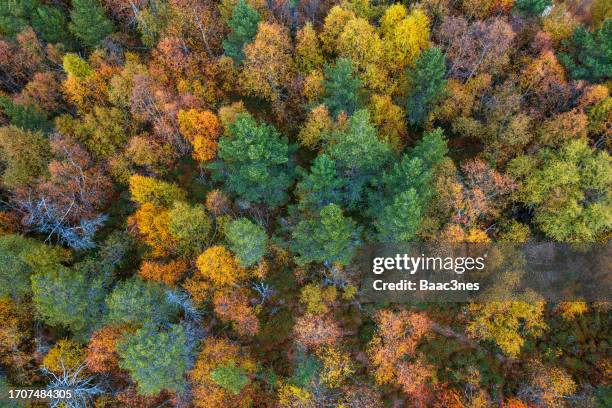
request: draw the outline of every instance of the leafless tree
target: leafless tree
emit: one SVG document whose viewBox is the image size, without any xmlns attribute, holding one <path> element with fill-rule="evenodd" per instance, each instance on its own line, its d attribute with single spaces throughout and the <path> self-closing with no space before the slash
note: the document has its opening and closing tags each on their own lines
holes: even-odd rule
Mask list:
<svg viewBox="0 0 612 408">
<path fill-rule="evenodd" d="M 62 361 L 62 373 L 57 374 L 43 367 L 43 373 L 50 377 L 51 381 L 47 384 L 46 389 L 50 391 L 59 391 L 64 390 L 72 392 L 70 397 L 63 398 L 51 399 L 49 406 L 52 408 L 60 407 L 77 408 L 83 408 L 92 407 L 94 402 L 95 397 L 105 393 L 103 387 L 99 384 L 95 382 L 96 377 L 83 375 L 83 370 L 86 364 L 82 364 L 75 369 L 66 369 Z"/>
</svg>

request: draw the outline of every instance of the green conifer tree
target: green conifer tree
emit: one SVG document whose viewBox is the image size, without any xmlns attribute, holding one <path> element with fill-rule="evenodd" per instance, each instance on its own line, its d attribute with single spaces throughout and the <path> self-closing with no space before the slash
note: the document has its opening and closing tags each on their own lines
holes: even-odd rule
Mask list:
<svg viewBox="0 0 612 408">
<path fill-rule="evenodd" d="M 79 39 L 84 46 L 89 47 L 95 47 L 113 31 L 113 23 L 107 18 L 97 0 L 72 0 L 72 9 L 70 13 L 71 21 L 69 28 L 72 33 Z"/>
<path fill-rule="evenodd" d="M 238 1 L 232 12 L 232 15 L 228 23 L 231 31 L 223 42 L 223 47 L 226 55 L 232 58 L 236 64 L 241 64 L 244 58 L 243 48 L 254 39 L 257 33 L 258 25 L 260 17 L 256 10 L 243 0 Z"/>
<path fill-rule="evenodd" d="M 558 58 L 567 69 L 573 79 L 583 79 L 593 82 L 602 82 L 612 78 L 612 19 L 607 19 L 604 23 L 602 27 L 592 32 L 587 31 L 583 26 L 578 26 L 570 39 L 563 41 L 563 45 L 568 48 L 568 52 L 560 53 Z"/>
<path fill-rule="evenodd" d="M 418 232 L 422 219 L 423 204 L 419 202 L 419 198 L 414 188 L 399 194 L 393 198 L 391 203 L 383 208 L 375 224 L 378 232 L 378 240 L 381 242 L 391 243 L 410 242 Z"/>
<path fill-rule="evenodd" d="M 303 171 L 303 177 L 296 187 L 296 193 L 299 199 L 298 206 L 300 210 L 307 211 L 311 211 L 317 213 L 320 209 L 328 204 L 334 204 L 341 205 L 344 200 L 344 194 L 343 190 L 347 182 L 339 176 L 336 167 L 335 161 L 326 154 L 321 154 L 315 158 L 309 172 L 307 173 Z"/>
<path fill-rule="evenodd" d="M 29 24 L 31 16 L 38 4 L 38 0 L 5 0 L 0 2 L 0 35 L 6 36 L 12 38 L 21 31 Z"/>
<path fill-rule="evenodd" d="M 295 260 L 301 264 L 313 262 L 320 262 L 328 264 L 337 263 L 345 265 L 349 263 L 352 258 L 359 243 L 359 229 L 352 219 L 343 215 L 341 208 L 334 204 L 329 204 L 322 209 L 318 217 L 300 221 L 292 233 L 292 248 L 298 255 Z"/>
<path fill-rule="evenodd" d="M 409 93 L 406 110 L 408 121 L 413 126 L 421 124 L 427 120 L 429 113 L 435 105 L 443 96 L 446 83 L 444 79 L 445 71 L 445 60 L 440 48 L 430 48 L 422 53 L 416 61 L 415 67 L 408 70 L 407 75 L 411 87 Z"/>
<path fill-rule="evenodd" d="M 533 16 L 538 16 L 542 14 L 546 8 L 552 5 L 552 0 L 516 0 L 514 8 L 524 15 Z"/>
<path fill-rule="evenodd" d="M 330 142 L 325 151 L 335 162 L 340 175 L 346 180 L 345 198 L 347 207 L 353 210 L 365 198 L 366 188 L 382 171 L 392 159 L 392 150 L 389 144 L 379 139 L 374 126 L 370 123 L 368 110 L 363 109 L 355 112 L 348 122 L 346 130 L 333 132 L 330 136 Z"/>
<path fill-rule="evenodd" d="M 210 166 L 216 178 L 225 182 L 226 189 L 247 201 L 255 203 L 264 203 L 271 207 L 276 207 L 285 203 L 288 199 L 287 191 L 294 179 L 294 170 L 290 155 L 293 149 L 288 144 L 286 138 L 282 138 L 274 127 L 264 124 L 258 124 L 249 114 L 241 114 L 229 127 L 230 136 L 222 138 L 219 143 L 218 155 L 222 161 Z"/>
<path fill-rule="evenodd" d="M 131 334 L 127 334 L 122 341 L 118 343 L 117 348 L 120 359 L 119 366 L 129 372 L 132 378 L 137 384 L 139 393 L 145 396 L 154 396 L 165 390 L 176 392 L 183 391 L 186 385 L 184 375 L 188 369 L 193 358 L 189 340 L 183 327 L 179 325 L 171 325 L 169 330 L 158 330 L 150 326 L 144 327 Z"/>
<path fill-rule="evenodd" d="M 236 256 L 238 260 L 243 267 L 251 267 L 263 257 L 265 253 L 268 238 L 264 228 L 245 218 L 240 218 L 230 222 L 225 229 L 225 233 L 229 248 Z"/>
<path fill-rule="evenodd" d="M 324 71 L 325 78 L 323 84 L 324 92 L 322 101 L 327 107 L 332 115 L 336 116 L 343 111 L 350 115 L 359 107 L 358 93 L 361 87 L 361 81 L 356 77 L 351 60 L 346 58 L 339 58 L 334 65 L 326 65 Z"/>
</svg>

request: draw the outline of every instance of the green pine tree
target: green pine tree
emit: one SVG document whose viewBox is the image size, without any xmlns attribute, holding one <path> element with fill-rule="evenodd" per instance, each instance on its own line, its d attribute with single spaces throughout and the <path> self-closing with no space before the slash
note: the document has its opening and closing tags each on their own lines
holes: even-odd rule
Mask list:
<svg viewBox="0 0 612 408">
<path fill-rule="evenodd" d="M 328 204 L 334 204 L 341 205 L 344 201 L 344 194 L 343 190 L 347 182 L 338 175 L 335 161 L 330 158 L 327 154 L 322 154 L 316 157 L 308 173 L 302 171 L 303 175 L 302 180 L 296 185 L 296 194 L 299 199 L 298 206 L 300 210 L 307 211 L 311 211 L 317 213 L 320 209 Z"/>
<path fill-rule="evenodd" d="M 260 17 L 257 11 L 243 0 L 238 1 L 232 12 L 232 15 L 228 23 L 231 31 L 223 42 L 225 54 L 233 59 L 236 64 L 241 64 L 244 58 L 243 48 L 254 39 L 257 33 L 258 25 Z"/>
<path fill-rule="evenodd" d="M 409 242 L 414 238 L 418 231 L 421 224 L 423 207 L 415 190 L 411 189 L 395 196 L 390 204 L 383 208 L 375 224 L 378 232 L 378 240 L 381 242 L 390 243 Z"/>
<path fill-rule="evenodd" d="M 325 78 L 323 84 L 324 92 L 322 102 L 326 105 L 333 116 L 336 116 L 343 111 L 350 115 L 359 107 L 359 103 L 358 94 L 361 87 L 361 81 L 356 77 L 351 60 L 346 58 L 337 58 L 335 65 L 326 65 L 324 71 Z"/>
<path fill-rule="evenodd" d="M 563 44 L 569 51 L 559 54 L 559 60 L 567 69 L 573 79 L 583 79 L 593 82 L 602 82 L 612 78 L 612 19 L 606 20 L 601 28 L 592 32 L 587 31 L 583 26 L 578 26 L 570 39 L 563 41 Z"/>
<path fill-rule="evenodd" d="M 532 16 L 538 16 L 542 14 L 546 8 L 552 5 L 552 0 L 516 0 L 514 6 L 516 10 L 525 15 Z"/>
<path fill-rule="evenodd" d="M 56 43 L 61 42 L 66 43 L 71 42 L 67 30 L 66 18 L 60 8 L 44 4 L 40 4 L 40 0 L 5 0 L 0 3 L 0 34 L 12 38 L 30 24 L 42 40 L 51 43 Z"/>
<path fill-rule="evenodd" d="M 0 35 L 6 36 L 12 38 L 30 24 L 30 19 L 38 4 L 38 0 L 4 0 L 0 2 Z"/>
<path fill-rule="evenodd" d="M 239 218 L 230 222 L 225 229 L 225 233 L 229 248 L 236 256 L 238 260 L 243 267 L 250 267 L 262 259 L 265 253 L 268 239 L 266 232 L 264 228 L 252 222 L 246 218 Z"/>
<path fill-rule="evenodd" d="M 266 204 L 271 207 L 276 207 L 285 203 L 288 199 L 287 189 L 293 184 L 294 176 L 294 170 L 290 157 L 292 150 L 288 144 L 286 138 L 282 138 L 274 127 L 264 124 L 259 124 L 249 115 L 242 114 L 229 127 L 230 136 L 220 139 L 218 155 L 222 161 L 211 166 L 214 176 L 220 180 L 224 180 L 227 191 L 233 192 L 246 201 Z"/>
<path fill-rule="evenodd" d="M 349 264 L 359 244 L 359 229 L 351 218 L 344 216 L 341 208 L 334 204 L 329 204 L 321 210 L 319 216 L 314 219 L 300 221 L 292 233 L 292 249 L 297 253 L 296 262 L 303 264 L 313 262 Z"/>
<path fill-rule="evenodd" d="M 188 369 L 193 358 L 189 340 L 182 326 L 178 325 L 171 325 L 169 330 L 157 330 L 150 326 L 144 327 L 131 334 L 127 334 L 122 341 L 117 344 L 117 350 L 121 359 L 119 366 L 129 372 L 132 378 L 137 384 L 139 393 L 145 396 L 154 396 L 165 390 L 177 392 L 183 391 L 186 385 L 184 375 Z"/>
<path fill-rule="evenodd" d="M 423 163 L 426 169 L 433 169 L 444 157 L 448 152 L 447 144 L 444 135 L 444 131 L 440 128 L 436 128 L 436 129 L 429 131 L 424 134 L 422 139 L 417 142 L 415 146 L 410 152 L 411 157 L 420 159 Z"/>
<path fill-rule="evenodd" d="M 70 38 L 67 25 L 66 17 L 62 11 L 59 8 L 45 5 L 38 6 L 31 17 L 32 26 L 44 41 L 51 43 L 62 43 L 66 44 L 70 42 Z"/>
<path fill-rule="evenodd" d="M 7 97 L 0 96 L 0 109 L 9 119 L 11 124 L 22 129 L 33 131 L 48 131 L 51 129 L 51 125 L 44 114 L 34 107 L 27 105 L 17 104 Z"/>
<path fill-rule="evenodd" d="M 376 222 L 380 240 L 384 242 L 406 242 L 413 238 L 418 231 L 424 213 L 433 194 L 432 179 L 435 170 L 447 153 L 447 148 L 441 128 L 426 133 L 423 137 L 408 154 L 404 154 L 377 182 L 378 189 L 371 194 L 368 209 L 368 213 Z"/>
<path fill-rule="evenodd" d="M 444 79 L 445 71 L 445 60 L 444 56 L 439 48 L 430 48 L 422 53 L 416 61 L 414 68 L 408 70 L 407 74 L 408 80 L 411 85 L 406 109 L 408 121 L 411 125 L 419 125 L 426 121 L 430 112 L 443 95 L 446 84 Z"/>
<path fill-rule="evenodd" d="M 332 133 L 330 143 L 325 151 L 336 164 L 340 176 L 346 180 L 345 199 L 348 209 L 356 208 L 365 197 L 366 189 L 369 183 L 379 175 L 392 158 L 392 150 L 389 144 L 379 139 L 375 127 L 369 122 L 369 112 L 364 109 L 356 112 L 349 120 L 346 130 Z"/>
<path fill-rule="evenodd" d="M 71 21 L 69 28 L 72 33 L 79 39 L 84 46 L 89 47 L 95 47 L 105 38 L 113 32 L 113 26 L 111 21 L 107 18 L 97 0 L 72 0 L 73 7 L 70 13 Z"/>
</svg>

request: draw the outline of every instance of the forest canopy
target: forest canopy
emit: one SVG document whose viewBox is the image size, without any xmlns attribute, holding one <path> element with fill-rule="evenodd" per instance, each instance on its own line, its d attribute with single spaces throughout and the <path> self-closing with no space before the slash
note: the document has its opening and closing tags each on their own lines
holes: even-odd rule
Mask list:
<svg viewBox="0 0 612 408">
<path fill-rule="evenodd" d="M 362 303 L 354 259 L 362 246 L 420 241 L 462 243 L 528 242 L 607 243 L 612 233 L 612 5 L 609 0 L 426 0 L 399 2 L 359 0 L 1 0 L 0 6 L 0 406 L 26 406 L 26 402 L 7 399 L 11 388 L 78 389 L 70 407 L 277 407 L 281 408 L 472 407 L 611 407 L 610 304 L 580 300 L 550 304 L 534 293 L 503 301 L 436 304 Z"/>
</svg>

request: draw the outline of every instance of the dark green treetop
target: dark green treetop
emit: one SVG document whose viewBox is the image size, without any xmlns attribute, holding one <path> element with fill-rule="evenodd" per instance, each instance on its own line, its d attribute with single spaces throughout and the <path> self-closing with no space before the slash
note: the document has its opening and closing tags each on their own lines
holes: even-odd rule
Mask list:
<svg viewBox="0 0 612 408">
<path fill-rule="evenodd" d="M 326 105 L 332 115 L 335 117 L 342 112 L 346 112 L 350 116 L 354 111 L 359 108 L 359 91 L 361 87 L 361 81 L 356 77 L 353 65 L 350 59 L 344 58 L 338 58 L 334 65 L 326 65 L 324 71 L 325 78 L 323 82 L 323 86 L 324 90 L 322 102 Z"/>
<path fill-rule="evenodd" d="M 224 180 L 226 189 L 247 201 L 255 203 L 262 203 L 272 207 L 276 207 L 285 203 L 288 199 L 287 191 L 294 180 L 294 170 L 290 156 L 292 149 L 285 138 L 281 137 L 274 127 L 264 123 L 258 124 L 250 115 L 242 114 L 229 126 L 230 136 L 220 139 L 218 155 L 222 162 L 211 165 L 215 177 L 220 180 Z"/>
<path fill-rule="evenodd" d="M 602 82 L 612 78 L 612 19 L 607 19 L 604 23 L 602 27 L 592 32 L 588 31 L 584 26 L 578 26 L 570 39 L 563 41 L 563 45 L 567 48 L 567 52 L 559 53 L 559 60 L 567 69 L 573 79 L 585 79 L 591 82 Z"/>
<path fill-rule="evenodd" d="M 81 42 L 86 47 L 95 47 L 110 34 L 113 32 L 113 25 L 110 19 L 107 18 L 101 6 L 99 5 L 98 0 L 73 0 L 70 15 L 71 21 L 69 25 L 70 30 Z"/>
<path fill-rule="evenodd" d="M 415 67 L 408 70 L 407 74 L 408 80 L 411 86 L 407 103 L 406 111 L 408 122 L 413 126 L 422 124 L 428 117 L 429 113 L 444 94 L 446 83 L 444 77 L 446 68 L 444 56 L 439 48 L 433 47 L 423 52 L 415 62 Z"/>
<path fill-rule="evenodd" d="M 328 264 L 337 263 L 345 265 L 349 263 L 360 241 L 359 237 L 360 232 L 355 222 L 350 218 L 343 215 L 341 208 L 334 204 L 329 204 L 323 208 L 315 219 L 309 219 L 300 221 L 292 232 L 292 248 L 298 255 L 295 260 L 301 264 L 313 262 L 319 262 Z"/>
<path fill-rule="evenodd" d="M 254 39 L 257 33 L 258 25 L 260 17 L 257 11 L 244 0 L 238 0 L 238 1 L 232 12 L 232 15 L 228 23 L 231 30 L 227 37 L 223 42 L 223 47 L 226 55 L 232 58 L 236 64 L 242 63 L 244 56 L 243 48 Z"/>
</svg>

